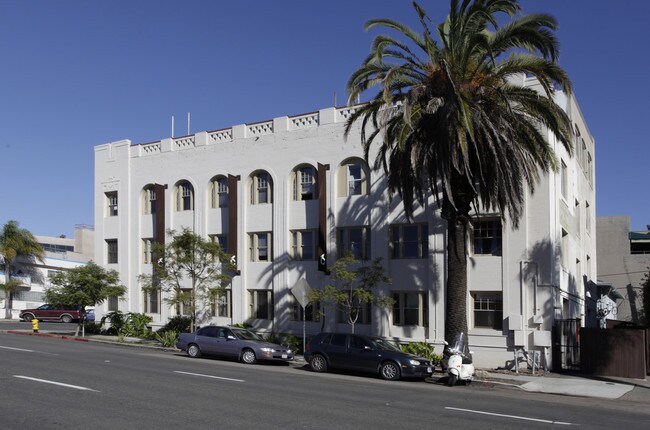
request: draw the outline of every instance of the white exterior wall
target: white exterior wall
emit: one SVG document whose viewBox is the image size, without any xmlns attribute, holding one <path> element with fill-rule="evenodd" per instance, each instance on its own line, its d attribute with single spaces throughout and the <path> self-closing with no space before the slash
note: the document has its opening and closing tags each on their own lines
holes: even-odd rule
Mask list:
<svg viewBox="0 0 650 430">
<path fill-rule="evenodd" d="M 339 167 L 349 158 L 363 158 L 358 129 L 352 130 L 346 142 L 343 137 L 343 126 L 351 108 L 329 108 L 317 113 L 247 125 L 141 145 L 123 141 L 97 146 L 95 150 L 95 222 L 97 238 L 95 248 L 96 261 L 120 272 L 122 282 L 129 288 L 128 299 L 119 304 L 122 311 L 142 312 L 144 308 L 137 275 L 151 272 L 151 266 L 141 264 L 141 238 L 153 237 L 152 216 L 142 214 L 142 190 L 149 184 L 166 184 L 166 227 L 178 229 L 185 226 L 204 236 L 227 232 L 228 220 L 226 210 L 209 208 L 209 181 L 217 175 L 240 175 L 238 186 L 238 245 L 237 260 L 241 275 L 233 278 L 231 319 L 212 318 L 210 322 L 223 324 L 249 322 L 259 331 L 302 333 L 302 323 L 289 318 L 290 289 L 303 276 L 313 288 L 323 286 L 330 279 L 317 270 L 317 261 L 290 261 L 290 230 L 318 227 L 318 201 L 292 201 L 291 171 L 299 165 L 329 164 L 327 177 L 327 224 L 328 265 L 336 259 L 336 228 L 366 225 L 371 227 L 371 258 L 382 257 L 393 284 L 383 286 L 384 295 L 394 291 L 428 291 L 428 326 L 394 326 L 390 309 L 373 309 L 373 325 L 356 325 L 356 330 L 400 339 L 434 342 L 442 349 L 444 329 L 446 226 L 430 197 L 425 208 L 415 209 L 414 222 L 428 222 L 429 251 L 427 259 L 389 260 L 389 225 L 407 223 L 398 198 L 388 199 L 383 171 L 372 171 L 369 182 L 371 191 L 368 195 L 340 197 Z M 594 229 L 595 190 L 586 181 L 575 160 L 564 153 L 561 145 L 554 143 L 559 155 L 569 166 L 571 181 L 569 205 L 561 198 L 559 174 L 545 176 L 528 202 L 518 230 L 503 225 L 503 256 L 470 256 L 468 272 L 470 291 L 494 291 L 503 293 L 503 330 L 471 329 L 469 334 L 478 367 L 500 367 L 513 358 L 514 330 L 521 330 L 526 341 L 522 346 L 528 350 L 534 349 L 533 330 L 551 330 L 554 318 L 580 318 L 581 304 L 569 305 L 569 315 L 557 314 L 564 291 L 584 298 L 584 290 L 577 280 L 584 274 L 588 280 L 595 279 L 595 237 L 585 230 L 584 211 L 575 210 L 574 199 L 588 200 Z M 275 312 L 273 320 L 249 320 L 247 289 L 269 289 L 274 292 Z M 273 204 L 249 205 L 248 178 L 257 170 L 266 170 L 273 178 Z M 248 232 L 273 231 L 273 262 L 250 262 L 248 256 Z M 181 180 L 188 180 L 194 187 L 194 211 L 177 212 L 174 208 L 174 187 Z M 322 330 L 349 330 L 348 326 L 328 318 L 321 323 L 307 322 L 307 333 L 312 334 Z M 562 227 L 570 233 L 568 252 L 569 268 L 559 265 Z M 107 217 L 105 192 L 118 191 L 119 215 Z M 118 264 L 106 265 L 106 239 L 118 239 Z M 584 122 L 572 98 L 567 101 L 567 110 L 588 137 Z M 160 314 L 152 314 L 156 325 L 163 325 L 174 312 L 163 305 Z M 468 295 L 469 324 L 472 328 L 472 299 Z M 100 317 L 106 308 L 96 310 Z M 589 141 L 593 158 L 593 142 Z"/>
</svg>

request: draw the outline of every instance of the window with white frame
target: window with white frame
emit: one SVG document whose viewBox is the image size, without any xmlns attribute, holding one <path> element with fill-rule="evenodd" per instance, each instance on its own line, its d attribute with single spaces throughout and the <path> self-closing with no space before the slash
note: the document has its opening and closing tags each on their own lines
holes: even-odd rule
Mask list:
<svg viewBox="0 0 650 430">
<path fill-rule="evenodd" d="M 219 177 L 211 180 L 211 208 L 223 208 L 228 207 L 228 182 L 227 178 L 223 177 Z"/>
<path fill-rule="evenodd" d="M 473 324 L 474 328 L 485 328 L 497 330 L 501 330 L 503 322 L 503 300 L 501 292 L 472 292 L 471 294 L 473 301 Z"/>
<path fill-rule="evenodd" d="M 232 301 L 232 291 L 229 287 L 216 297 L 214 299 L 211 304 L 211 308 L 213 316 L 230 318 L 232 315 L 231 305 Z"/>
<path fill-rule="evenodd" d="M 194 209 L 194 190 L 192 186 L 189 182 L 181 182 L 176 188 L 176 207 L 177 211 L 190 211 Z"/>
<path fill-rule="evenodd" d="M 476 219 L 472 221 L 472 235 L 473 255 L 485 255 L 502 256 L 502 227 L 500 219 Z"/>
<path fill-rule="evenodd" d="M 317 190 L 317 178 L 316 169 L 311 166 L 303 166 L 294 171 L 293 180 L 293 200 L 297 201 L 306 200 L 318 199 Z"/>
<path fill-rule="evenodd" d="M 347 167 L 347 172 L 348 196 L 359 195 L 363 194 L 363 167 L 359 164 L 348 164 Z"/>
<path fill-rule="evenodd" d="M 272 203 L 272 182 L 270 176 L 267 172 L 259 172 L 252 176 L 251 181 L 251 204 L 255 205 L 258 204 Z"/>
<path fill-rule="evenodd" d="M 144 189 L 143 198 L 143 214 L 147 215 L 150 214 L 155 214 L 156 210 L 156 194 L 154 186 L 149 186 Z"/>
<path fill-rule="evenodd" d="M 142 264 L 151 264 L 153 260 L 153 250 L 154 242 L 153 238 L 142 238 Z"/>
<path fill-rule="evenodd" d="M 117 264 L 118 262 L 118 240 L 116 239 L 108 239 L 106 240 L 107 248 L 107 264 Z"/>
<path fill-rule="evenodd" d="M 344 256 L 349 253 L 356 259 L 359 260 L 369 259 L 370 241 L 369 228 L 364 226 L 365 227 L 349 227 L 339 228 L 337 231 L 337 238 L 338 254 L 339 258 Z"/>
<path fill-rule="evenodd" d="M 108 298 L 107 303 L 107 308 L 109 312 L 117 311 L 119 310 L 118 303 L 119 300 L 118 297 L 113 296 Z"/>
<path fill-rule="evenodd" d="M 390 242 L 390 255 L 392 259 L 415 259 L 426 258 L 428 255 L 428 225 L 424 223 L 421 224 L 391 225 L 389 234 L 391 239 Z"/>
<path fill-rule="evenodd" d="M 292 259 L 296 260 L 309 261 L 316 259 L 316 244 L 317 230 L 295 230 L 290 232 L 291 234 L 291 246 L 290 250 Z"/>
<path fill-rule="evenodd" d="M 107 215 L 110 217 L 117 216 L 118 214 L 118 192 L 116 191 L 111 191 L 113 192 L 109 192 L 105 193 L 106 197 L 107 205 Z"/>
<path fill-rule="evenodd" d="M 315 322 L 320 322 L 320 302 L 309 304 L 304 308 L 302 306 L 294 296 L 290 294 L 291 300 L 290 308 L 291 312 L 291 316 L 290 317 L 292 321 L 303 321 L 304 316 L 304 321 Z"/>
<path fill-rule="evenodd" d="M 177 305 L 177 314 L 183 316 L 191 316 L 192 312 L 191 294 L 192 290 L 190 289 L 182 289 L 180 295 L 181 293 L 181 301 Z"/>
<path fill-rule="evenodd" d="M 155 289 L 151 290 L 144 291 L 143 304 L 144 302 L 144 313 L 152 314 L 156 314 L 160 313 L 161 289 Z"/>
<path fill-rule="evenodd" d="M 250 310 L 249 317 L 253 319 L 266 319 L 268 320 L 273 319 L 273 292 L 268 290 L 249 290 L 249 302 Z"/>
<path fill-rule="evenodd" d="M 397 291 L 392 293 L 394 302 L 393 309 L 393 325 L 398 326 L 428 326 L 428 301 L 426 292 L 401 292 Z"/>
<path fill-rule="evenodd" d="M 257 233 L 249 233 L 249 255 L 250 261 L 254 262 L 271 261 L 272 259 L 272 232 L 261 232 Z"/>
</svg>

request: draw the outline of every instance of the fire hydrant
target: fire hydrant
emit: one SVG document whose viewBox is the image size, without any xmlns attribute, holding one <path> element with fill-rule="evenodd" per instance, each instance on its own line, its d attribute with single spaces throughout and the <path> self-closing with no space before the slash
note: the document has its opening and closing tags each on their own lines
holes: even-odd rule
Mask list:
<svg viewBox="0 0 650 430">
<path fill-rule="evenodd" d="M 33 333 L 38 333 L 39 328 L 38 326 L 39 322 L 38 319 L 35 318 L 31 320 L 32 325 Z"/>
</svg>

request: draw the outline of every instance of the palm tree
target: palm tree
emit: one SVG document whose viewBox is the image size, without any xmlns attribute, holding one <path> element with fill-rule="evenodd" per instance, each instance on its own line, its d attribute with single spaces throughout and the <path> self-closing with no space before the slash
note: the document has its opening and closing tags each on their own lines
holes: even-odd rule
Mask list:
<svg viewBox="0 0 650 430">
<path fill-rule="evenodd" d="M 547 14 L 522 15 L 518 0 L 452 0 L 448 17 L 437 28 L 438 42 L 434 41 L 430 29 L 431 19 L 417 2 L 412 2 L 423 30 L 421 34 L 398 22 L 388 19 L 373 19 L 366 23 L 366 30 L 377 27 L 387 28 L 406 40 L 387 35 L 376 36 L 369 54 L 347 83 L 349 100 L 355 100 L 368 89 L 376 88 L 379 92 L 352 115 L 346 125 L 346 137 L 356 121 L 361 121 L 361 137 L 367 160 L 372 143 L 379 142 L 373 168 L 386 171 L 389 190 L 401 197 L 406 215 L 411 218 L 415 201 L 423 204 L 426 190 L 432 192 L 447 223 L 447 277 L 445 320 L 445 339 L 451 342 L 459 332 L 467 332 L 467 239 L 472 207 L 487 211 L 496 210 L 516 228 L 528 188 L 533 192 L 542 172 L 557 171 L 557 160 L 551 146 L 540 129 L 544 126 L 554 133 L 571 154 L 570 121 L 567 115 L 552 99 L 556 89 L 571 93 L 571 81 L 557 63 L 559 46 L 553 32 L 557 26 L 555 19 Z M 524 76 L 535 77 L 543 91 L 522 86 Z"/>
<path fill-rule="evenodd" d="M 37 259 L 43 262 L 44 250 L 34 237 L 31 232 L 25 229 L 20 229 L 18 221 L 10 220 L 5 224 L 0 232 L 0 255 L 4 261 L 5 283 L 0 285 L 0 289 L 4 291 L 6 299 L 5 313 L 6 319 L 11 319 L 12 315 L 13 297 L 14 293 L 21 285 L 20 281 L 11 278 L 16 268 L 16 262 L 19 256 L 25 260 L 32 260 Z"/>
</svg>

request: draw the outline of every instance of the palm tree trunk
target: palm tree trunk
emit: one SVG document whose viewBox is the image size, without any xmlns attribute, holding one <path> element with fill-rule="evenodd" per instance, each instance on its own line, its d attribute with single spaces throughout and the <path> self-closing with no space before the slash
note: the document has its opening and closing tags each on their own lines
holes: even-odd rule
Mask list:
<svg viewBox="0 0 650 430">
<path fill-rule="evenodd" d="M 459 216 L 455 214 L 451 216 L 448 220 L 447 263 L 448 275 L 447 284 L 445 314 L 445 340 L 451 344 L 460 332 L 467 334 L 467 260 L 466 249 L 467 227 L 468 221 L 466 216 Z"/>
</svg>

